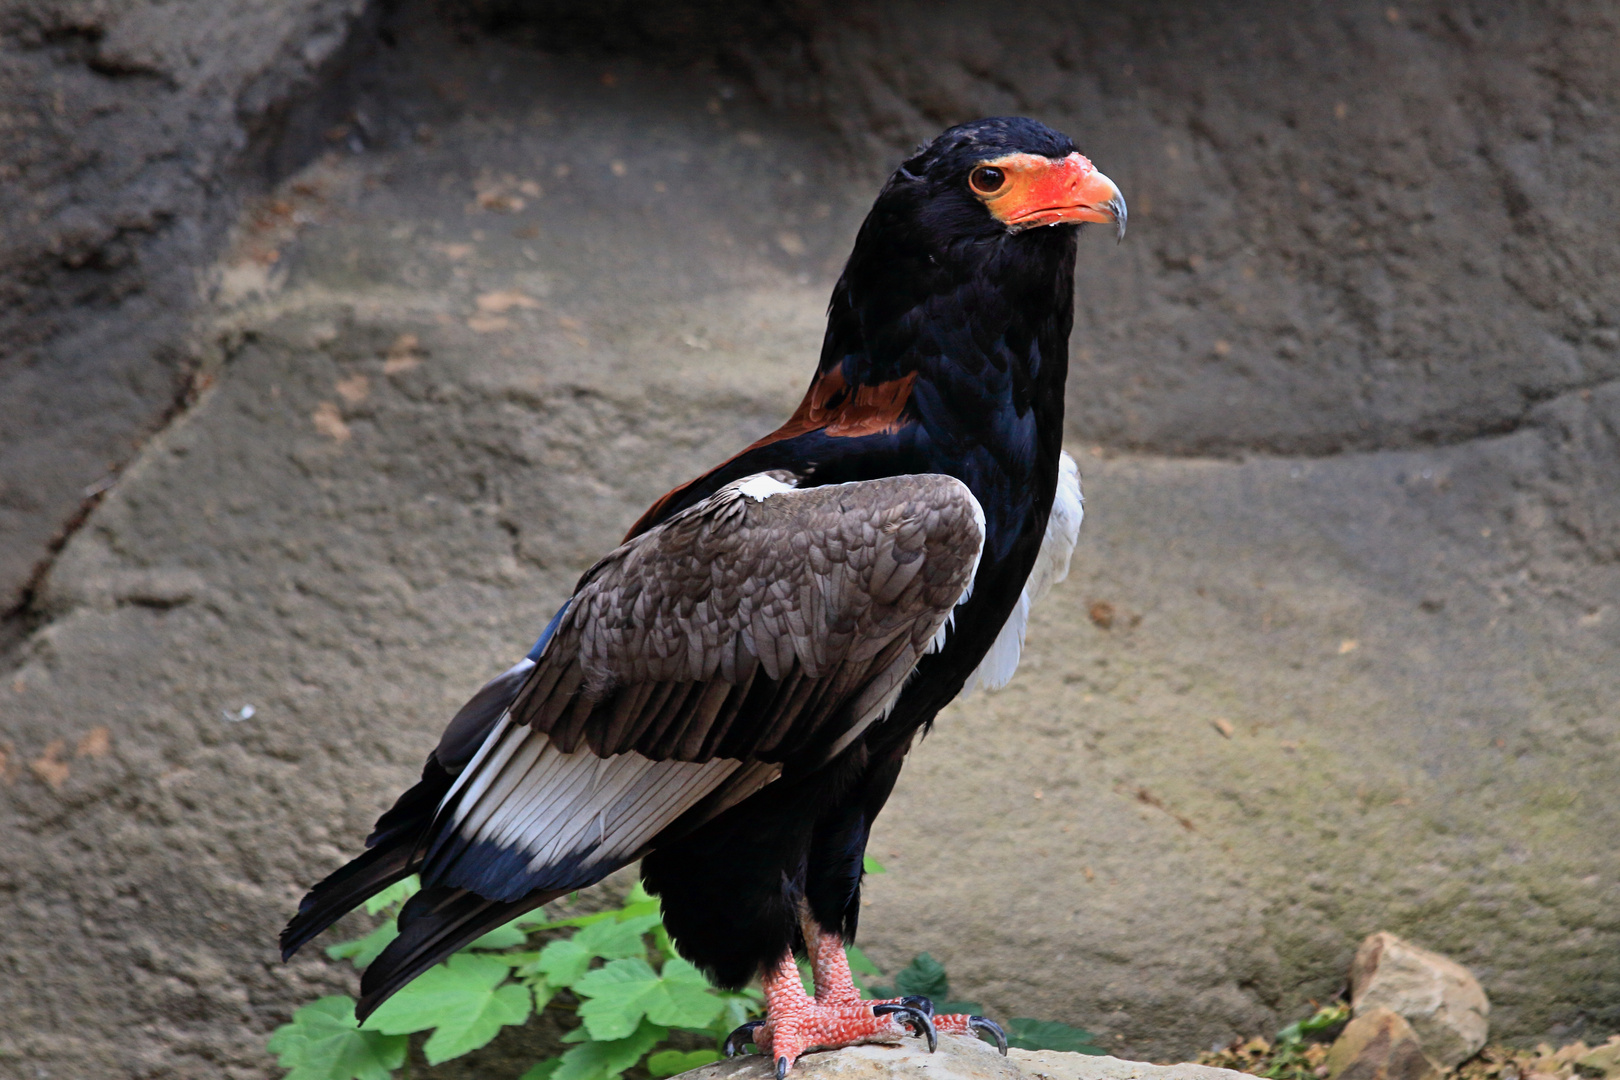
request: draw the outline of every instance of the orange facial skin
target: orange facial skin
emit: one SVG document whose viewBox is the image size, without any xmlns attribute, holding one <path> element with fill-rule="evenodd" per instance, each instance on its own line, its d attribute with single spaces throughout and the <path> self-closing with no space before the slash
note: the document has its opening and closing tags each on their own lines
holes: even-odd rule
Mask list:
<svg viewBox="0 0 1620 1080">
<path fill-rule="evenodd" d="M 1118 187 L 1077 151 L 1057 160 L 1034 154 L 1016 153 L 982 162 L 974 171 L 970 187 L 996 218 L 1013 231 L 1045 225 L 1087 222 L 1114 223 L 1122 239 L 1126 226 L 1126 205 Z M 991 191 L 977 182 L 986 168 L 999 170 L 1003 178 L 1000 186 Z"/>
</svg>

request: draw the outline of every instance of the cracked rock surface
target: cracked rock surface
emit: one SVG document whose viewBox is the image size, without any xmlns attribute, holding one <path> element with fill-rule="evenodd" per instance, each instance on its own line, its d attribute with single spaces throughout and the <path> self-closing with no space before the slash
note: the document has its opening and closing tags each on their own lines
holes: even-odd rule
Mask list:
<svg viewBox="0 0 1620 1080">
<path fill-rule="evenodd" d="M 951 707 L 916 752 L 872 841 L 889 873 L 868 879 L 861 945 L 890 973 L 927 949 L 987 1011 L 1080 1024 L 1132 1057 L 1184 1057 L 1217 1041 L 1272 1030 L 1333 991 L 1363 935 L 1387 927 L 1476 971 L 1503 1038 L 1600 1038 L 1620 1025 L 1620 805 L 1612 781 L 1620 761 L 1620 385 L 1614 365 L 1613 187 L 1591 177 L 1620 163 L 1613 15 L 1600 7 L 1231 8 L 1047 11 L 883 3 L 850 17 L 798 8 L 777 37 L 693 60 L 676 19 L 607 54 L 530 39 L 522 4 L 490 35 L 480 6 L 395 9 L 315 130 L 326 152 L 244 207 L 212 262 L 188 267 L 208 288 L 183 325 L 200 363 L 197 400 L 149 441 L 67 544 L 32 598 L 30 635 L 6 653 L 0 695 L 0 1075 L 275 1076 L 263 1038 L 305 1000 L 354 988 L 353 971 L 312 951 L 282 966 L 273 937 L 306 885 L 351 854 L 467 694 L 525 650 L 572 582 L 656 496 L 771 428 L 794 406 L 815 362 L 826 296 L 879 177 L 906 141 L 970 115 L 1018 109 L 1070 130 L 1133 201 L 1130 237 L 1083 236 L 1068 431 L 1089 503 L 1072 576 L 1035 615 L 1017 680 Z M 52 402 L 122 384 L 113 368 L 26 368 Z M 420 1075 L 517 1075 L 537 1058 L 510 1045 Z M 130 312 L 107 332 L 131 342 L 157 324 Z"/>
<path fill-rule="evenodd" d="M 161 424 L 183 395 L 196 358 L 188 327 L 198 300 L 198 277 L 209 262 L 249 173 L 270 159 L 252 148 L 282 129 L 281 116 L 331 69 L 364 5 L 362 0 L 290 0 L 269 5 L 245 0 L 106 0 L 6 0 L 0 3 L 0 248 L 0 397 L 7 418 L 0 426 L 0 617 L 12 613 L 36 582 L 36 566 L 84 499 L 106 488 L 145 436 Z"/>
</svg>

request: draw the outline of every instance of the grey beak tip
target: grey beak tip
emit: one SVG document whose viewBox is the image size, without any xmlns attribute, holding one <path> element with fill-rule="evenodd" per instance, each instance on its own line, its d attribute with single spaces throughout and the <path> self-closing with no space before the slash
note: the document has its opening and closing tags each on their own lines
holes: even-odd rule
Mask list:
<svg viewBox="0 0 1620 1080">
<path fill-rule="evenodd" d="M 1121 196 L 1110 201 L 1109 206 L 1116 219 L 1116 243 L 1121 242 L 1126 234 L 1128 213 L 1126 204 Z"/>
</svg>

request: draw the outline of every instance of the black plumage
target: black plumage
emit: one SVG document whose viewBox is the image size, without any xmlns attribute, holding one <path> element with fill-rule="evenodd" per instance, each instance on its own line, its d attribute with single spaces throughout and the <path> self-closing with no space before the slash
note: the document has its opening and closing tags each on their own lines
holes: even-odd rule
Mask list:
<svg viewBox="0 0 1620 1080">
<path fill-rule="evenodd" d="M 658 502 L 632 529 L 623 546 L 592 569 L 526 660 L 486 687 L 456 716 L 416 784 L 379 821 L 366 853 L 314 887 L 281 939 L 287 956 L 370 894 L 415 871 L 425 886 L 400 915 L 401 936 L 365 971 L 362 1015 L 419 972 L 492 927 L 637 858 L 679 950 L 723 985 L 739 986 L 805 940 L 801 914 L 850 940 L 856 933 L 865 841 L 915 737 L 962 688 L 1011 618 L 1040 551 L 1057 489 L 1078 221 L 1124 221 L 1123 200 L 1062 135 L 1026 118 L 997 118 L 951 128 L 902 165 L 879 193 L 832 297 L 820 364 L 802 405 L 782 428 Z"/>
</svg>

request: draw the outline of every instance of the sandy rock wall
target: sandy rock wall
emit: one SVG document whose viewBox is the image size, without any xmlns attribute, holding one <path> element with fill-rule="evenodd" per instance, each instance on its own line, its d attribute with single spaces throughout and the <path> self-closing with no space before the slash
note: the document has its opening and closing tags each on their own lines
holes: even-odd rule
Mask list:
<svg viewBox="0 0 1620 1080">
<path fill-rule="evenodd" d="M 257 171 L 271 164 L 265 143 L 282 138 L 286 109 L 315 91 L 350 38 L 362 0 L 309 0 L 271 4 L 209 0 L 167 3 L 13 0 L 0 6 L 0 272 L 0 395 L 8 418 L 0 427 L 0 615 L 10 614 L 25 597 L 39 561 L 90 492 L 92 498 L 184 397 L 196 358 L 187 323 L 207 285 L 206 272 L 243 188 L 254 189 Z"/>
</svg>

